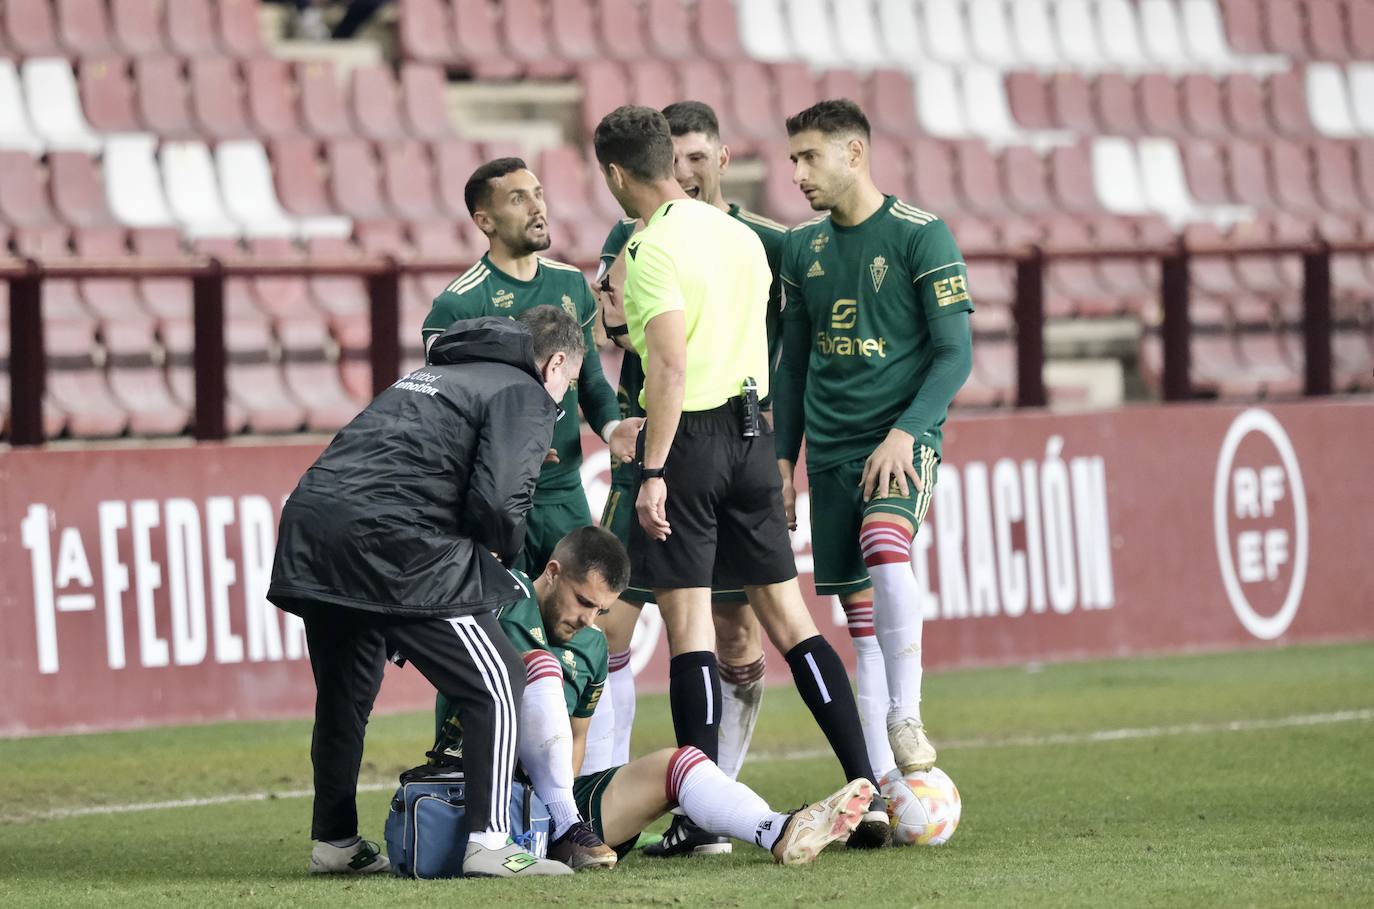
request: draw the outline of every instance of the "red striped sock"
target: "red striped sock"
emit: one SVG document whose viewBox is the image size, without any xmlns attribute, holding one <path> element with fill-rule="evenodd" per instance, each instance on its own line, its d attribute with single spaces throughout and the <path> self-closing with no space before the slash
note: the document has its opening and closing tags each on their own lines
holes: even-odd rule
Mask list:
<svg viewBox="0 0 1374 909">
<path fill-rule="evenodd" d="M 860 545 L 866 567 L 872 567 L 877 565 L 910 562 L 913 534 L 903 525 L 887 522 L 872 522 L 864 525 L 860 533 Z"/>
<path fill-rule="evenodd" d="M 553 678 L 561 682 L 563 678 L 562 669 L 557 659 L 550 652 L 542 650 L 533 650 L 525 653 L 523 659 L 526 669 L 528 683 L 533 683 L 545 678 Z"/>
<path fill-rule="evenodd" d="M 866 600 L 849 603 L 842 603 L 846 618 L 848 630 L 851 638 L 871 637 L 875 634 L 873 622 L 873 600 Z"/>
</svg>

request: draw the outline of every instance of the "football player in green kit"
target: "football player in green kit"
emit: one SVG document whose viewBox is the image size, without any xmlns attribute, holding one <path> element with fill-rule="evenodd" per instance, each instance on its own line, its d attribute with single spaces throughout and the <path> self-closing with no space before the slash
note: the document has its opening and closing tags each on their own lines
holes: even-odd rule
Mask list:
<svg viewBox="0 0 1374 909">
<path fill-rule="evenodd" d="M 886 785 L 897 774 L 932 768 L 937 754 L 925 733 L 920 714 L 922 616 L 911 561 L 911 544 L 931 502 L 948 407 L 971 370 L 970 297 L 965 262 L 946 224 L 936 216 L 877 189 L 870 174 L 870 124 L 860 108 L 849 100 L 825 100 L 786 120 L 794 178 L 813 209 L 824 214 L 791 230 L 784 244 L 782 274 L 786 295 L 783 351 L 774 398 L 777 449 L 790 521 L 795 521 L 793 473 L 805 434 L 816 592 L 841 597 L 858 659 L 859 706 L 874 774 Z"/>
<path fill-rule="evenodd" d="M 621 419 L 615 394 L 604 377 L 592 333 L 597 303 L 579 268 L 538 255 L 550 246 L 547 208 L 539 181 L 520 158 L 501 158 L 481 165 L 466 182 L 464 196 L 474 223 L 489 240 L 489 252 L 437 296 L 421 330 L 425 348 L 455 321 L 483 316 L 515 316 L 543 303 L 563 308 L 583 325 L 588 353 L 578 377 L 561 402 L 563 412 L 576 415 L 579 405 L 591 426 L 620 457 L 631 458 L 642 418 Z M 514 567 L 538 576 L 557 542 L 570 530 L 593 523 L 580 476 L 582 457 L 579 422 L 575 416 L 557 421 L 550 451 L 537 483 L 523 550 Z"/>
<path fill-rule="evenodd" d="M 778 276 L 785 226 L 725 201 L 720 184 L 729 162 L 729 148 L 721 141 L 718 120 L 711 107 L 698 101 L 680 101 L 663 109 L 673 139 L 675 178 L 688 197 L 716 206 L 750 228 L 761 241 L 774 276 L 767 318 L 770 365 L 776 364 L 780 347 L 781 286 Z M 742 590 L 713 589 L 712 597 L 722 695 L 719 766 L 733 779 L 739 774 L 760 709 L 765 667 L 760 626 Z M 629 588 L 603 622 L 611 650 L 610 696 L 598 713 L 589 738 L 589 766 L 609 766 L 627 761 L 634 712 L 635 694 L 633 672 L 629 664 L 630 640 L 643 603 L 653 601 L 652 591 Z M 627 543 L 638 489 L 638 473 L 632 465 L 623 466 L 613 461 L 612 482 L 601 524 Z M 723 838 L 708 836 L 679 816 L 661 842 L 645 847 L 647 856 L 667 857 L 730 851 L 730 844 Z M 623 281 L 623 267 L 615 264 L 640 222 L 624 218 L 613 227 L 602 248 L 599 281 L 614 310 Z M 622 417 L 644 416 L 638 399 L 645 380 L 640 358 L 624 343 L 625 353 L 620 372 L 618 395 Z M 608 332 L 615 341 L 624 325 L 622 313 L 607 320 Z"/>
</svg>

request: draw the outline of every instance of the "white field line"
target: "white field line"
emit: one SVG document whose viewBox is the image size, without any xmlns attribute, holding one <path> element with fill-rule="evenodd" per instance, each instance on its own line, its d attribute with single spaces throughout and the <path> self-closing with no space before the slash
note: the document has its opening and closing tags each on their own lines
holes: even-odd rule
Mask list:
<svg viewBox="0 0 1374 909">
<path fill-rule="evenodd" d="M 1275 729 L 1336 724 L 1374 720 L 1374 707 L 1323 713 L 1293 715 L 1281 718 L 1237 720 L 1209 723 L 1193 723 L 1165 726 L 1136 727 L 1034 736 L 1021 736 L 940 741 L 940 748 L 950 750 L 1056 746 L 1113 742 L 1187 735 L 1258 731 Z M 264 791 L 165 801 L 66 808 L 28 814 L 0 816 L 0 823 L 13 824 L 43 820 L 58 820 L 99 815 L 112 815 L 160 810 L 311 797 L 314 790 Z M 825 749 L 810 749 L 781 753 L 765 753 L 752 756 L 749 761 L 762 763 L 823 757 L 832 753 Z M 397 786 L 395 782 L 375 783 L 359 783 L 358 792 L 391 791 Z"/>
</svg>

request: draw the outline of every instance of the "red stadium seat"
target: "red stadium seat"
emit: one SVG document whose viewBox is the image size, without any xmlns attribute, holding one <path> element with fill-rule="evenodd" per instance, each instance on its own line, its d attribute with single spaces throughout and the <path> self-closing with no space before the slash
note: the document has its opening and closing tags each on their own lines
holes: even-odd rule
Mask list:
<svg viewBox="0 0 1374 909">
<path fill-rule="evenodd" d="M 736 9 L 730 0 L 698 0 L 695 6 L 694 25 L 697 45 L 705 56 L 718 61 L 732 61 L 746 56 L 739 37 Z"/>
<path fill-rule="evenodd" d="M 1325 207 L 1335 211 L 1353 213 L 1365 211 L 1357 183 L 1353 149 L 1350 144 L 1328 139 L 1321 139 L 1312 143 L 1311 149 L 1314 161 L 1313 170 L 1316 188 L 1321 204 Z"/>
<path fill-rule="evenodd" d="M 1092 183 L 1090 153 L 1086 145 L 1081 144 L 1053 149 L 1050 156 L 1050 183 L 1053 194 L 1063 210 L 1074 212 L 1095 212 L 1101 209 Z"/>
<path fill-rule="evenodd" d="M 466 221 L 470 216 L 463 197 L 465 183 L 482 162 L 475 145 L 465 140 L 447 139 L 431 144 L 431 152 L 438 181 L 438 201 L 448 217 Z"/>
<path fill-rule="evenodd" d="M 107 376 L 110 391 L 128 417 L 128 430 L 135 435 L 176 435 L 186 430 L 190 419 L 189 409 L 173 397 L 164 371 L 154 360 L 152 354 L 156 344 L 152 322 L 123 319 L 103 326 L 101 333 L 108 357 Z"/>
<path fill-rule="evenodd" d="M 289 64 L 282 60 L 264 57 L 244 61 L 242 66 L 244 82 L 246 87 L 247 114 L 257 136 L 267 139 L 299 135 L 301 127 L 294 103 Z"/>
<path fill-rule="evenodd" d="M 215 141 L 243 138 L 253 135 L 245 109 L 244 93 L 238 65 L 228 57 L 198 57 L 189 61 L 192 114 L 202 136 Z"/>
<path fill-rule="evenodd" d="M 887 194 L 896 195 L 903 198 L 909 195 L 911 180 L 909 172 L 909 157 L 903 142 L 877 135 L 872 138 L 871 157 L 872 177 L 879 190 Z"/>
<path fill-rule="evenodd" d="M 520 75 L 521 65 L 510 56 L 500 37 L 499 8 L 485 0 L 452 0 L 453 16 L 453 42 L 457 55 L 457 62 L 467 68 L 479 79 L 511 79 Z"/>
<path fill-rule="evenodd" d="M 1305 32 L 1305 24 L 1302 5 L 1294 0 L 1261 0 L 1264 42 L 1269 51 L 1296 59 L 1305 59 L 1309 53 Z"/>
<path fill-rule="evenodd" d="M 298 91 L 300 116 L 302 124 L 309 133 L 320 138 L 342 138 L 354 135 L 354 128 L 348 117 L 341 90 L 333 65 L 326 61 L 300 62 L 293 67 Z"/>
<path fill-rule="evenodd" d="M 400 139 L 407 133 L 402 123 L 400 97 L 394 77 L 389 67 L 382 65 L 356 67 L 351 73 L 350 80 L 349 103 L 356 134 L 382 142 Z"/>
<path fill-rule="evenodd" d="M 1274 139 L 1267 144 L 1269 170 L 1274 180 L 1274 195 L 1280 207 L 1293 212 L 1317 213 L 1323 208 L 1316 195 L 1311 161 L 1306 147 L 1290 140 Z"/>
<path fill-rule="evenodd" d="M 45 347 L 56 368 L 49 369 L 46 379 L 45 397 L 55 408 L 66 416 L 66 429 L 73 437 L 84 438 L 109 437 L 121 435 L 128 424 L 128 416 L 111 393 L 103 371 L 95 366 L 92 357 L 94 339 L 87 330 L 69 325 L 48 323 L 45 327 Z"/>
<path fill-rule="evenodd" d="M 1213 76 L 1193 73 L 1182 77 L 1179 83 L 1184 123 L 1191 135 L 1200 138 L 1224 138 L 1230 134 L 1223 108 L 1221 85 Z"/>
<path fill-rule="evenodd" d="M 133 65 L 139 117 L 146 129 L 164 138 L 191 138 L 197 134 L 190 114 L 188 92 L 181 61 L 173 57 L 154 56 L 135 59 Z"/>
<path fill-rule="evenodd" d="M 453 43 L 453 27 L 450 21 L 448 5 L 444 0 L 398 0 L 397 35 L 401 57 L 406 60 L 435 64 L 447 64 L 456 60 L 457 52 Z"/>
<path fill-rule="evenodd" d="M 1338 391 L 1359 391 L 1366 392 L 1374 388 L 1374 349 L 1371 345 L 1369 335 L 1362 329 L 1338 329 L 1332 336 L 1332 348 L 1335 386 Z"/>
<path fill-rule="evenodd" d="M 1316 60 L 1345 61 L 1351 58 L 1346 38 L 1346 26 L 1343 15 L 1342 0 L 1305 0 L 1306 39 L 1310 57 Z"/>
<path fill-rule="evenodd" d="M 441 217 L 442 213 L 437 205 L 434 170 L 425 146 L 418 141 L 399 141 L 380 144 L 386 195 L 391 210 L 405 219 L 421 221 Z"/>
<path fill-rule="evenodd" d="M 504 44 L 512 58 L 522 64 L 526 79 L 566 79 L 572 72 L 572 64 L 555 54 L 550 39 L 547 5 L 539 0 L 504 0 L 501 27 Z"/>
<path fill-rule="evenodd" d="M 795 225 L 814 217 L 816 213 L 810 207 L 805 198 L 791 179 L 793 171 L 792 165 L 784 161 L 775 160 L 769 162 L 765 178 L 764 191 L 765 209 L 770 216 L 784 224 Z"/>
<path fill-rule="evenodd" d="M 671 63 L 655 60 L 642 60 L 628 67 L 634 103 L 658 109 L 682 99 L 683 96 L 676 82 L 676 72 Z"/>
<path fill-rule="evenodd" d="M 215 5 L 216 9 L 219 41 L 225 51 L 234 57 L 247 59 L 268 53 L 263 39 L 258 0 L 220 0 Z"/>
<path fill-rule="evenodd" d="M 1097 264 L 1098 277 L 1102 284 L 1114 297 L 1118 306 L 1137 313 L 1145 311 L 1158 297 L 1157 268 L 1140 260 L 1117 259 L 1102 259 Z M 1094 241 L 1105 246 L 1131 246 L 1142 240 L 1129 222 L 1119 218 L 1095 218 L 1090 228 Z"/>
<path fill-rule="evenodd" d="M 1297 137 L 1306 137 L 1314 132 L 1309 113 L 1303 75 L 1296 70 L 1272 75 L 1268 80 L 1266 96 L 1270 121 L 1274 129 L 1280 134 Z"/>
<path fill-rule="evenodd" d="M 1202 205 L 1222 205 L 1231 204 L 1233 200 L 1227 187 L 1226 162 L 1221 147 L 1218 143 L 1200 140 L 1180 142 L 1186 182 L 1192 198 Z"/>
<path fill-rule="evenodd" d="M 317 321 L 319 313 L 311 304 L 307 278 L 302 275 L 257 276 L 247 280 L 255 305 L 272 320 L 279 330 L 282 324 L 303 318 Z M 250 258 L 277 262 L 303 260 L 303 254 L 288 237 L 260 237 L 249 239 L 247 252 Z"/>
<path fill-rule="evenodd" d="M 1050 260 L 1046 268 L 1046 288 L 1050 297 L 1046 302 L 1047 314 L 1063 316 L 1072 314 L 1092 316 L 1115 313 L 1119 308 L 1110 291 L 1101 280 L 1092 260 Z M 1045 241 L 1050 246 L 1057 245 L 1079 247 L 1092 245 L 1093 239 L 1086 222 L 1078 218 L 1056 216 L 1045 219 L 1046 234 Z"/>
<path fill-rule="evenodd" d="M 722 141 L 734 150 L 734 139 L 739 131 L 735 128 L 729 103 L 730 91 L 720 67 L 710 59 L 696 59 L 676 63 L 676 80 L 681 89 L 683 96 L 708 105 L 716 114 L 722 134 Z"/>
<path fill-rule="evenodd" d="M 277 334 L 282 347 L 284 381 L 289 393 L 305 406 L 307 429 L 318 432 L 338 430 L 358 414 L 359 406 L 344 388 L 338 367 L 325 353 L 327 334 L 325 326 L 315 320 L 297 319 L 282 325 Z"/>
<path fill-rule="evenodd" d="M 806 64 L 798 62 L 773 63 L 770 68 L 771 72 L 775 110 L 785 117 L 793 115 L 814 104 L 824 97 L 819 81 Z"/>
<path fill-rule="evenodd" d="M 1272 303 L 1276 297 L 1289 289 L 1275 261 L 1269 256 L 1248 255 L 1234 257 L 1234 268 L 1242 286 L 1251 291 L 1250 295 L 1243 295 L 1237 299 L 1240 319 L 1248 324 L 1260 320 L 1259 313 L 1270 313 Z M 1231 241 L 1243 244 L 1247 242 L 1266 242 L 1272 238 L 1269 226 L 1260 220 L 1234 224 L 1228 237 Z M 1251 295 L 1260 296 L 1261 300 L 1255 301 Z"/>
<path fill-rule="evenodd" d="M 410 136 L 421 139 L 440 139 L 452 135 L 453 131 L 450 123 L 445 95 L 446 80 L 441 68 L 408 62 L 402 66 L 400 74 L 404 121 Z"/>
<path fill-rule="evenodd" d="M 963 200 L 959 194 L 953 147 L 951 143 L 932 139 L 918 139 L 910 145 L 910 169 L 912 174 L 914 198 L 910 199 L 911 204 L 944 217 L 963 211 Z"/>
<path fill-rule="evenodd" d="M 15 227 L 45 227 L 56 224 L 57 220 L 48 201 L 45 174 L 39 162 L 27 152 L 0 150 L 0 219 Z"/>
<path fill-rule="evenodd" d="M 1364 60 L 1374 59 L 1374 5 L 1364 0 L 1346 0 L 1344 5 L 1348 24 L 1348 37 L 1352 59 Z"/>
<path fill-rule="evenodd" d="M 1135 137 L 1143 134 L 1143 130 L 1135 90 L 1125 74 L 1108 72 L 1097 77 L 1093 86 L 1093 94 L 1096 107 L 1096 118 L 1103 132 L 1114 135 Z"/>
<path fill-rule="evenodd" d="M 1257 384 L 1266 397 L 1297 395 L 1302 391 L 1303 381 L 1294 348 L 1302 342 L 1296 333 L 1273 331 L 1258 332 L 1241 332 L 1239 336 L 1240 354 L 1245 363 L 1245 384 L 1252 387 Z M 1229 390 L 1223 385 L 1223 391 Z"/>
<path fill-rule="evenodd" d="M 916 104 L 911 76 L 905 71 L 893 69 L 878 69 L 870 76 L 865 109 L 872 112 L 872 124 L 876 133 L 907 139 L 918 135 L 921 131 L 916 119 Z"/>
<path fill-rule="evenodd" d="M 549 5 L 551 49 L 559 58 L 575 63 L 581 63 L 601 58 L 601 50 L 597 38 L 595 9 L 591 0 L 560 0 Z"/>
<path fill-rule="evenodd" d="M 1090 85 L 1081 74 L 1066 71 L 1058 73 L 1050 79 L 1049 86 L 1050 108 L 1053 113 L 1053 121 L 1057 128 L 1068 130 L 1077 134 L 1090 135 L 1098 133 L 1100 129 L 1093 110 Z"/>
<path fill-rule="evenodd" d="M 53 151 L 48 155 L 49 187 L 56 212 L 66 223 L 74 227 L 109 227 L 115 223 L 108 206 L 98 164 L 93 157 L 81 152 Z"/>
<path fill-rule="evenodd" d="M 1145 73 L 1139 79 L 1136 86 L 1140 106 L 1141 124 L 1146 134 L 1177 138 L 1186 134 L 1183 118 L 1179 87 L 1170 76 L 1162 73 Z"/>
<path fill-rule="evenodd" d="M 411 245 L 419 256 L 427 258 L 461 260 L 473 257 L 474 248 L 468 235 L 462 232 L 453 221 L 445 219 L 410 223 L 407 230 Z"/>
<path fill-rule="evenodd" d="M 1263 209 L 1274 206 L 1274 199 L 1270 189 L 1270 182 L 1262 145 L 1241 139 L 1236 139 L 1226 144 L 1230 194 L 1237 202 Z"/>
<path fill-rule="evenodd" d="M 823 73 L 820 84 L 820 91 L 822 98 L 829 99 L 846 98 L 862 105 L 865 99 L 864 85 L 858 73 L 851 69 L 830 69 Z"/>
<path fill-rule="evenodd" d="M 0 7 L 0 32 L 6 36 L 8 43 L 18 57 L 40 57 L 61 55 L 62 51 L 58 38 L 57 26 L 54 20 L 51 0 L 9 0 Z"/>
<path fill-rule="evenodd" d="M 381 181 L 378 163 L 371 143 L 361 139 L 352 138 L 336 140 L 327 144 L 325 148 L 329 169 L 330 194 L 338 210 L 356 219 L 366 220 L 387 218 L 390 214 L 381 194 Z"/>
<path fill-rule="evenodd" d="M 1243 54 L 1263 54 L 1269 51 L 1265 41 L 1262 22 L 1262 15 L 1258 0 L 1220 0 L 1222 18 L 1227 40 L 1233 50 Z"/>
<path fill-rule="evenodd" d="M 773 98 L 773 88 L 766 66 L 750 59 L 725 64 L 726 80 L 733 90 L 733 121 L 745 139 L 779 142 L 785 133 L 778 117 L 778 109 Z"/>
<path fill-rule="evenodd" d="M 1005 76 L 1005 88 L 1011 113 L 1017 125 L 1023 129 L 1036 131 L 1053 129 L 1057 125 L 1051 110 L 1048 84 L 1042 75 L 1033 72 L 1013 71 Z"/>
<path fill-rule="evenodd" d="M 657 59 L 684 60 L 699 56 L 691 38 L 690 19 L 686 5 L 680 0 L 647 0 L 645 7 L 645 16 L 647 45 L 650 56 Z"/>
<path fill-rule="evenodd" d="M 647 58 L 646 50 L 647 38 L 643 11 L 638 0 L 600 0 L 598 7 L 597 25 L 599 42 L 604 56 L 610 59 L 625 61 L 639 61 Z"/>
<path fill-rule="evenodd" d="M 581 64 L 578 68 L 578 81 L 583 89 L 582 114 L 583 131 L 590 136 L 603 116 L 618 107 L 631 102 L 631 87 L 626 71 L 619 63 L 608 60 L 599 60 Z"/>
<path fill-rule="evenodd" d="M 1223 78 L 1222 95 L 1225 114 L 1233 134 L 1245 138 L 1261 138 L 1272 134 L 1272 128 L 1264 106 L 1264 89 L 1257 77 L 1248 73 L 1232 73 Z"/>
<path fill-rule="evenodd" d="M 55 222 L 49 222 L 29 226 L 13 225 L 11 244 L 15 253 L 21 257 L 42 259 L 51 258 L 63 258 L 70 255 L 70 232 L 68 228 Z M 45 283 L 45 296 L 51 293 L 56 293 L 55 288 L 64 282 L 51 280 Z"/>
<path fill-rule="evenodd" d="M 165 52 L 166 48 L 162 36 L 161 18 L 163 5 L 162 0 L 110 0 L 110 18 L 118 45 L 127 54 L 140 56 Z"/>
<path fill-rule="evenodd" d="M 1003 151 L 1001 157 L 1002 179 L 1006 189 L 1007 201 L 1013 210 L 1026 214 L 1039 214 L 1051 210 L 1053 205 L 1049 192 L 1045 161 L 1034 149 L 1026 146 L 1010 146 Z"/>
<path fill-rule="evenodd" d="M 337 210 L 330 200 L 320 158 L 320 146 L 315 140 L 303 137 L 276 139 L 268 145 L 278 197 L 284 209 L 294 216 L 316 216 L 337 214 Z"/>
<path fill-rule="evenodd" d="M 188 57 L 217 54 L 219 50 L 216 39 L 217 28 L 209 0 L 177 0 L 164 5 L 164 12 L 168 47 L 174 53 Z"/>
<path fill-rule="evenodd" d="M 78 69 L 78 83 L 82 110 L 90 126 L 98 132 L 136 132 L 143 129 L 136 112 L 134 85 L 130 73 L 128 61 L 122 58 L 94 58 L 82 61 Z"/>
<path fill-rule="evenodd" d="M 997 164 L 987 144 L 981 140 L 961 140 L 954 144 L 959 189 L 963 199 L 961 210 L 980 215 L 999 215 L 1007 211 L 1007 204 L 1003 191 Z"/>
<path fill-rule="evenodd" d="M 987 405 L 1011 404 L 1016 398 L 1016 354 L 1014 342 L 1006 339 L 984 338 L 976 344 L 973 359 L 973 387 L 969 393 L 968 403 L 972 404 L 981 398 Z"/>
<path fill-rule="evenodd" d="M 1374 140 L 1361 140 L 1355 144 L 1354 151 L 1358 184 L 1366 206 L 1374 209 Z"/>
<path fill-rule="evenodd" d="M 56 0 L 55 7 L 58 31 L 61 43 L 67 53 L 75 57 L 107 56 L 115 52 L 114 43 L 105 0 Z"/>
</svg>

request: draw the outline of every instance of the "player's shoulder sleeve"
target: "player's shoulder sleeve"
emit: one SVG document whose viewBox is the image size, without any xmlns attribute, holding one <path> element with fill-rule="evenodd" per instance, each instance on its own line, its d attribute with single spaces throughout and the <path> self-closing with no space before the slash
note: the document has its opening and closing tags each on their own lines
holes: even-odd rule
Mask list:
<svg viewBox="0 0 1374 909">
<path fill-rule="evenodd" d="M 484 298 L 479 291 L 490 276 L 490 271 L 484 262 L 480 261 L 448 284 L 436 297 L 422 327 L 422 334 L 426 339 L 433 334 L 441 333 L 456 321 L 482 315 Z"/>
<path fill-rule="evenodd" d="M 577 634 L 577 644 L 589 678 L 581 691 L 577 702 L 573 707 L 571 713 L 573 717 L 584 718 L 592 716 L 605 688 L 609 669 L 608 648 L 604 633 L 594 626 L 590 626 Z"/>
<path fill-rule="evenodd" d="M 626 248 L 628 259 L 625 286 L 626 306 L 633 306 L 643 323 L 647 324 L 652 318 L 665 312 L 685 309 L 685 303 L 677 277 L 677 263 L 671 247 L 675 235 L 658 236 L 646 231 L 638 234 L 630 240 Z"/>
<path fill-rule="evenodd" d="M 601 247 L 600 260 L 608 264 L 616 258 L 624 248 L 627 241 L 634 231 L 636 219 L 625 218 L 618 221 L 613 225 Z"/>
<path fill-rule="evenodd" d="M 525 595 L 520 600 L 502 607 L 498 612 L 498 622 L 515 648 L 522 653 L 532 650 L 550 650 L 531 581 L 525 574 L 516 570 L 509 570 Z"/>
<path fill-rule="evenodd" d="M 946 222 L 938 217 L 899 200 L 892 206 L 891 213 L 905 234 L 905 247 L 907 251 L 907 265 L 920 305 L 929 319 L 953 313 L 974 311 L 969 290 L 967 267 L 962 254 Z"/>
<path fill-rule="evenodd" d="M 771 267 L 777 272 L 782 252 L 783 242 L 788 232 L 787 226 L 742 208 L 735 213 L 738 219 L 751 228 L 763 245 Z"/>
<path fill-rule="evenodd" d="M 784 284 L 791 289 L 800 288 L 805 275 L 803 261 L 805 253 L 824 221 L 828 218 L 828 214 L 823 214 L 792 227 L 782 238 L 780 257 L 780 276 Z"/>
</svg>

